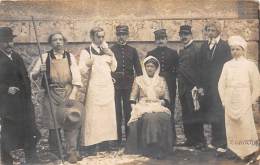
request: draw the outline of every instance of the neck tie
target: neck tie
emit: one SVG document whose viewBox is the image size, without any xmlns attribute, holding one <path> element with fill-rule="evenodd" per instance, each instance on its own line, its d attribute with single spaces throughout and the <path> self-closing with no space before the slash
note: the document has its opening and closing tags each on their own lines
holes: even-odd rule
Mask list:
<svg viewBox="0 0 260 165">
<path fill-rule="evenodd" d="M 210 41 L 209 46 L 210 50 L 214 47 L 216 43 L 214 39 L 213 39 L 211 40 Z"/>
<path fill-rule="evenodd" d="M 13 60 L 10 53 L 9 55 L 8 53 L 7 57 L 11 60 Z"/>
</svg>

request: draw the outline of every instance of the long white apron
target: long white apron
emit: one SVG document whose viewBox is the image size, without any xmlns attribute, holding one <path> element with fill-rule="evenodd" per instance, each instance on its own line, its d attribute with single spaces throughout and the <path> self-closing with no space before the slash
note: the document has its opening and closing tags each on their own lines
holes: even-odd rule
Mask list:
<svg viewBox="0 0 260 165">
<path fill-rule="evenodd" d="M 253 115 L 252 108 L 252 104 L 256 97 L 259 93 L 259 74 L 256 68 L 253 63 L 243 58 L 236 60 L 233 59 L 225 64 L 220 78 L 219 85 L 219 92 L 223 103 L 225 107 L 225 119 L 226 131 L 228 147 L 230 149 L 240 157 L 243 159 L 248 155 L 255 152 L 259 149 L 259 143 L 255 125 Z"/>
<path fill-rule="evenodd" d="M 117 131 L 116 116 L 114 96 L 114 86 L 112 80 L 111 73 L 111 69 L 106 60 L 111 57 L 107 55 L 101 55 L 103 56 L 95 55 L 90 58 L 94 58 L 94 63 L 92 67 L 92 70 L 89 82 L 88 91 L 86 98 L 86 102 L 85 106 L 86 110 L 85 121 L 83 128 L 83 134 L 82 145 L 85 146 L 93 145 L 104 141 L 117 140 Z"/>
</svg>

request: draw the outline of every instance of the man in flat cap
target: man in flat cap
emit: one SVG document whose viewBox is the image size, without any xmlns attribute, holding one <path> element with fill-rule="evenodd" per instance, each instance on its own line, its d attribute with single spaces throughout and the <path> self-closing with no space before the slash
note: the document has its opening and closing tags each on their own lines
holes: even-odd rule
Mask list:
<svg viewBox="0 0 260 165">
<path fill-rule="evenodd" d="M 182 25 L 184 26 L 180 26 L 179 36 L 184 46 L 184 48 L 180 50 L 179 55 L 178 78 L 178 85 L 179 97 L 182 108 L 182 116 L 184 129 L 184 133 L 187 140 L 186 139 L 185 145 L 187 146 L 194 147 L 200 149 L 205 146 L 204 132 L 203 127 L 203 123 L 202 119 L 203 119 L 202 113 L 199 106 L 195 106 L 193 100 L 192 91 L 196 91 L 199 95 L 203 95 L 203 91 L 201 87 L 199 70 L 198 55 L 200 48 L 193 42 L 192 35 L 191 26 L 187 25 Z"/>
<path fill-rule="evenodd" d="M 210 20 L 205 27 L 206 32 L 208 36 L 208 40 L 203 43 L 201 47 L 200 54 L 200 60 L 199 58 L 201 68 L 201 72 L 202 76 L 201 78 L 202 86 L 204 90 L 205 94 L 205 98 L 203 101 L 201 109 L 204 114 L 204 118 L 207 123 L 211 124 L 212 128 L 212 145 L 209 145 L 210 148 L 215 148 L 219 152 L 225 152 L 226 144 L 225 121 L 224 116 L 224 112 L 219 95 L 218 88 L 218 83 L 222 70 L 224 63 L 231 59 L 230 48 L 227 42 L 222 40 L 220 36 L 221 34 L 221 23 L 215 20 Z"/>
<path fill-rule="evenodd" d="M 155 38 L 155 42 L 157 46 L 157 47 L 151 51 L 147 53 L 147 56 L 153 56 L 159 60 L 160 64 L 160 75 L 165 78 L 166 82 L 168 86 L 170 97 L 170 105 L 169 109 L 171 110 L 171 113 L 173 128 L 174 137 L 173 142 L 177 141 L 176 140 L 176 135 L 174 119 L 175 100 L 176 94 L 176 80 L 177 72 L 178 60 L 178 56 L 177 51 L 167 47 L 168 37 L 167 39 L 166 29 L 160 29 L 155 31 L 154 32 Z"/>
<path fill-rule="evenodd" d="M 115 79 L 115 99 L 116 107 L 117 123 L 118 141 L 119 145 L 121 144 L 122 140 L 122 132 L 121 125 L 122 127 L 123 114 L 125 120 L 123 124 L 124 124 L 125 128 L 127 129 L 127 123 L 130 118 L 131 110 L 130 101 L 129 103 L 131 89 L 132 87 L 133 81 L 135 76 L 138 76 L 142 74 L 141 64 L 140 63 L 138 54 L 136 49 L 131 46 L 127 43 L 127 41 L 129 34 L 129 30 L 128 26 L 124 25 L 118 25 L 116 28 L 117 43 L 112 46 L 111 49 L 114 53 L 115 57 L 117 61 L 117 67 L 116 71 L 112 74 L 114 79 Z M 127 131 L 126 132 L 126 137 L 127 135 Z"/>
<path fill-rule="evenodd" d="M 19 54 L 13 50 L 14 46 L 13 39 L 15 37 L 11 28 L 7 27 L 1 27 L 0 30 L 0 107 L 1 127 L 2 125 L 1 134 L 1 161 L 3 165 L 8 165 L 13 164 L 13 159 L 10 152 L 16 149 L 24 149 L 26 164 L 37 163 L 36 145 L 40 137 L 40 134 L 36 127 L 34 109 L 33 104 L 31 98 L 31 87 L 30 82 L 26 68 L 23 60 Z"/>
</svg>

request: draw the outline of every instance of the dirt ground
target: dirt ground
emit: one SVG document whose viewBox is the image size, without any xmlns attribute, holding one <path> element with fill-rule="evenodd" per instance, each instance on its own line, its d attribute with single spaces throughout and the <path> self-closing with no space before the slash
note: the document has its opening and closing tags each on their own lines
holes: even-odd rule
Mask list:
<svg viewBox="0 0 260 165">
<path fill-rule="evenodd" d="M 178 150 L 173 153 L 163 160 L 159 160 L 151 159 L 144 157 L 136 155 L 117 155 L 114 153 L 107 154 L 109 153 L 107 153 L 92 157 L 88 157 L 77 163 L 79 165 L 246 165 L 246 163 L 241 161 L 233 161 L 226 159 L 228 158 L 221 157 L 217 157 L 213 151 L 186 151 Z M 69 163 L 65 162 L 65 165 L 69 165 Z M 256 163 L 255 163 L 254 165 L 260 165 Z"/>
</svg>

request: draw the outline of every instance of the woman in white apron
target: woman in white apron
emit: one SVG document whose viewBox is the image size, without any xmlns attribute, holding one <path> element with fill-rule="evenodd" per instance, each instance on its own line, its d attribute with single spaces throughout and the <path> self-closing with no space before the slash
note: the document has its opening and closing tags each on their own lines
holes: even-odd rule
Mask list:
<svg viewBox="0 0 260 165">
<path fill-rule="evenodd" d="M 89 48 L 82 50 L 80 54 L 80 66 L 82 77 L 88 77 L 88 84 L 85 102 L 85 109 L 86 109 L 84 122 L 82 128 L 82 138 L 81 140 L 82 146 L 92 146 L 104 142 L 108 141 L 117 140 L 117 133 L 116 116 L 114 96 L 114 87 L 111 75 L 111 71 L 112 72 L 116 71 L 117 63 L 113 53 L 112 52 L 104 41 L 104 30 L 98 27 L 92 29 L 90 33 L 92 43 Z"/>
</svg>

